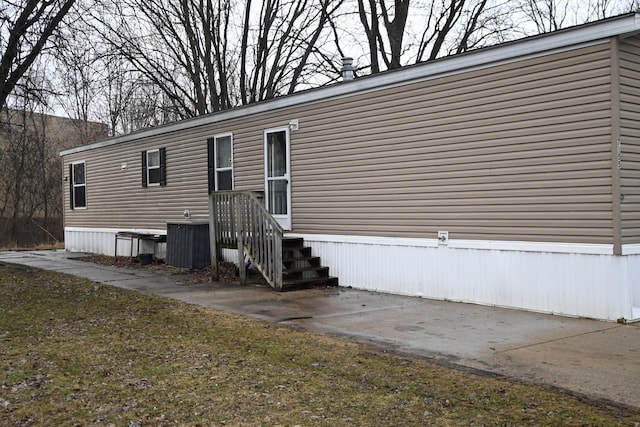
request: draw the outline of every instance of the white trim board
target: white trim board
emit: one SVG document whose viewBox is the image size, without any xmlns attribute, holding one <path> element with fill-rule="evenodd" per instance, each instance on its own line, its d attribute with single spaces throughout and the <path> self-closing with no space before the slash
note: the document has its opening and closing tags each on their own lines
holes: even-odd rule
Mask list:
<svg viewBox="0 0 640 427">
<path fill-rule="evenodd" d="M 135 233 L 158 234 L 166 234 L 168 230 L 164 229 L 154 229 L 132 228 L 122 228 L 84 227 L 78 227 L 68 226 L 64 227 L 64 231 L 77 232 L 85 232 L 106 233 L 129 232 Z"/>
<path fill-rule="evenodd" d="M 448 245 L 440 245 L 437 239 L 428 239 L 370 236 L 344 235 L 312 234 L 286 233 L 290 237 L 299 237 L 311 241 L 379 245 L 386 246 L 448 248 L 516 251 L 539 252 L 613 255 L 613 245 L 604 244 L 542 242 L 502 241 L 464 240 L 450 238 Z M 166 234 L 166 229 L 118 228 L 65 227 L 64 231 L 77 232 L 109 233 L 126 232 L 157 234 Z M 635 255 L 640 254 L 640 244 L 622 245 L 622 255 Z"/>
<path fill-rule="evenodd" d="M 640 244 L 625 244 L 627 245 L 622 245 L 622 255 L 636 255 L 640 254 Z"/>
<path fill-rule="evenodd" d="M 443 248 L 493 250 L 537 252 L 564 253 L 607 255 L 613 255 L 613 245 L 603 244 L 545 242 L 505 241 L 465 240 L 450 238 L 447 245 L 439 244 L 438 239 L 397 238 L 393 237 L 365 236 L 337 235 L 303 234 L 291 233 L 286 236 L 299 237 L 309 241 L 364 244 L 388 246 L 397 246 Z M 637 246 L 640 251 L 640 245 Z"/>
</svg>

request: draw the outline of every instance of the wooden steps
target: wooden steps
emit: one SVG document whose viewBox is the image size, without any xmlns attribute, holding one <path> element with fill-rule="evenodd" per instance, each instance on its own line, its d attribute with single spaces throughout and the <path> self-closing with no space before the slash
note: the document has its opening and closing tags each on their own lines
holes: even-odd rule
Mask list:
<svg viewBox="0 0 640 427">
<path fill-rule="evenodd" d="M 249 260 L 274 290 L 279 291 L 315 286 L 337 286 L 338 279 L 329 275 L 329 269 L 321 265 L 320 259 L 312 255 L 311 248 L 304 246 L 303 238 L 289 238 L 285 236 L 283 228 L 265 207 L 262 199 L 257 193 L 248 191 L 223 191 L 210 193 L 209 201 L 212 229 L 210 230 L 212 253 L 212 275 L 215 279 L 218 275 L 217 262 L 223 248 L 237 249 L 238 254 L 240 283 L 245 285 L 247 269 L 243 265 L 245 259 Z"/>
<path fill-rule="evenodd" d="M 321 265 L 320 258 L 312 255 L 311 248 L 304 245 L 303 238 L 288 237 L 284 237 L 282 241 L 283 267 L 283 290 L 292 290 L 317 286 L 338 286 L 338 278 L 329 275 L 329 268 Z"/>
</svg>

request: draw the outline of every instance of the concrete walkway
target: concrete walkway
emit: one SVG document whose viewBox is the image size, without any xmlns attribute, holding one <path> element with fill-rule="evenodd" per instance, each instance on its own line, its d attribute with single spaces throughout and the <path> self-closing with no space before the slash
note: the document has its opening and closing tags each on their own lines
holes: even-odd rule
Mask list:
<svg viewBox="0 0 640 427">
<path fill-rule="evenodd" d="M 278 293 L 264 286 L 215 283 L 185 285 L 181 276 L 145 269 L 131 269 L 93 264 L 72 259 L 81 255 L 60 251 L 34 251 L 30 252 L 0 252 L 0 262 L 20 264 L 77 275 L 98 282 L 173 298 L 190 303 L 288 325 L 297 329 L 325 333 L 379 346 L 400 353 L 433 359 L 438 361 L 533 382 L 552 385 L 582 394 L 640 408 L 640 324 L 621 324 L 540 314 L 529 312 L 376 293 L 345 288 L 316 289 Z"/>
</svg>

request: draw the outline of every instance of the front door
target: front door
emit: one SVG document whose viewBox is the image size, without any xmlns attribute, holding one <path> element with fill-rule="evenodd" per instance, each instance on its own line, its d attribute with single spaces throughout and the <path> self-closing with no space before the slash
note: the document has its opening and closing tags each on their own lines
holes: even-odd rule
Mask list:
<svg viewBox="0 0 640 427">
<path fill-rule="evenodd" d="M 265 198 L 266 208 L 285 230 L 291 230 L 291 191 L 290 168 L 290 154 L 289 127 L 280 127 L 266 130 L 264 139 L 265 143 L 264 151 L 265 157 Z"/>
</svg>

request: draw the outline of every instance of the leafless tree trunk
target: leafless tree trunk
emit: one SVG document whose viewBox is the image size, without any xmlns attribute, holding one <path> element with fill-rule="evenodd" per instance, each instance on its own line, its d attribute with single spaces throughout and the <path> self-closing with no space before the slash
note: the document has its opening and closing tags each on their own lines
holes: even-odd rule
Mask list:
<svg viewBox="0 0 640 427">
<path fill-rule="evenodd" d="M 371 58 L 371 69 L 373 73 L 380 72 L 379 60 L 378 56 L 381 56 L 387 69 L 401 68 L 401 57 L 404 49 L 403 40 L 407 23 L 410 0 L 394 0 L 393 7 L 388 6 L 385 0 L 369 0 L 365 6 L 365 0 L 358 0 L 358 13 L 361 23 L 369 41 L 369 54 Z M 387 52 L 386 43 L 388 39 L 389 50 Z"/>
<path fill-rule="evenodd" d="M 487 8 L 487 0 L 443 0 L 439 3 L 432 2 L 428 11 L 428 20 L 430 24 L 423 29 L 416 59 L 417 63 L 425 59 L 434 59 L 442 55 L 465 52 L 469 49 L 483 46 L 486 38 L 490 35 L 494 35 L 510 29 L 510 24 L 499 19 L 500 7 Z M 494 26 L 485 25 L 488 22 L 498 23 Z M 448 40 L 450 45 L 446 46 Z"/>
<path fill-rule="evenodd" d="M 456 53 L 462 53 L 474 47 L 478 44 L 478 41 L 471 43 L 471 38 L 482 25 L 481 17 L 487 5 L 487 0 L 481 0 L 473 6 L 470 15 L 470 19 L 467 20 L 464 30 L 462 31 L 460 40 L 456 49 Z"/>
<path fill-rule="evenodd" d="M 368 44 L 370 58 L 371 70 L 373 74 L 380 72 L 380 68 L 378 58 L 379 52 L 383 48 L 378 46 L 382 39 L 379 27 L 379 13 L 378 13 L 376 0 L 367 0 L 369 8 L 365 7 L 365 0 L 358 0 L 358 13 Z"/>
</svg>

